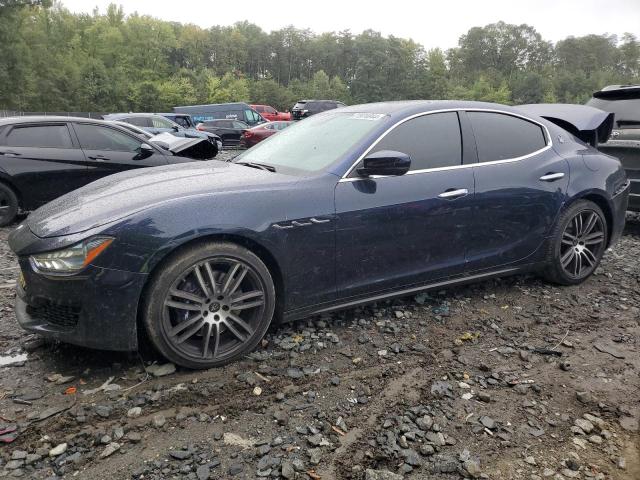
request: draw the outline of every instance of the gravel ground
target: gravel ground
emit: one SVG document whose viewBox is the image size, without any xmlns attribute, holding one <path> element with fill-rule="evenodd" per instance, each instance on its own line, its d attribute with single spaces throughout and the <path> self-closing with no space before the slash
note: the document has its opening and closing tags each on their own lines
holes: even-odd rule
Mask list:
<svg viewBox="0 0 640 480">
<path fill-rule="evenodd" d="M 640 294 L 640 217 L 629 216 L 625 234 L 614 250 L 608 252 L 596 275 L 579 287 L 556 287 L 533 276 L 520 276 L 424 294 L 272 328 L 261 347 L 244 360 L 220 369 L 196 372 L 178 369 L 146 350 L 139 354 L 117 354 L 46 342 L 19 329 L 12 310 L 17 266 L 5 242 L 9 229 L 0 230 L 0 359 L 26 353 L 27 359 L 0 368 L 0 433 L 0 477 L 111 479 L 242 479 L 255 478 L 379 480 L 484 478 L 497 479 L 640 479 Z"/>
</svg>

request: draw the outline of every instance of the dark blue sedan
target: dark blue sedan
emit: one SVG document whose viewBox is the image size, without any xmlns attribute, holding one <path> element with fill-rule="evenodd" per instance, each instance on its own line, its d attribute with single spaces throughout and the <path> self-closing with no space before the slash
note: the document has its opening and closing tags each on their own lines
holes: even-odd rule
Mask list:
<svg viewBox="0 0 640 480">
<path fill-rule="evenodd" d="M 10 237 L 10 246 L 19 257 L 21 271 L 16 304 L 17 319 L 25 329 L 72 343 L 103 349 L 136 350 L 138 329 L 144 329 L 157 349 L 171 361 L 192 368 L 220 366 L 254 349 L 273 320 L 286 321 L 378 300 L 504 275 L 536 270 L 553 282 L 565 285 L 581 283 L 595 271 L 605 250 L 617 241 L 623 229 L 629 185 L 619 161 L 590 146 L 608 135 L 612 121 L 605 113 L 588 107 L 547 105 L 516 108 L 486 103 L 447 101 L 414 101 L 353 106 L 319 114 L 294 125 L 240 155 L 233 163 L 211 161 L 134 171 L 110 176 L 62 197 L 34 212 Z"/>
</svg>

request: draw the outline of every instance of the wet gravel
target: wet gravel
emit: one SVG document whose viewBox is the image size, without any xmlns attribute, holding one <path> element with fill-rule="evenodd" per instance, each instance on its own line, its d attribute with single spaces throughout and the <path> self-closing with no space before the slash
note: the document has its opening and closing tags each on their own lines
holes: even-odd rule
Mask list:
<svg viewBox="0 0 640 480">
<path fill-rule="evenodd" d="M 368 480 L 489 478 L 494 479 L 640 479 L 640 315 L 640 217 L 629 215 L 625 234 L 614 250 L 608 252 L 596 275 L 579 287 L 552 286 L 533 276 L 519 276 L 414 296 L 271 328 L 262 345 L 247 358 L 224 368 L 197 372 L 175 368 L 147 349 L 131 354 L 100 352 L 44 341 L 19 329 L 12 310 L 17 266 L 4 241 L 10 229 L 0 230 L 0 359 L 27 354 L 26 359 L 0 368 L 0 442 L 0 477 L 46 478 L 243 479 L 263 478 Z"/>
</svg>

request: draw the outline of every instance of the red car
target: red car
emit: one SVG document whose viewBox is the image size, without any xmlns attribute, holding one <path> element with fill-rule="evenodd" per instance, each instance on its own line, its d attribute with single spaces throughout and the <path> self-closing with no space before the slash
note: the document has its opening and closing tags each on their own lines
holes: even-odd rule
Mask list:
<svg viewBox="0 0 640 480">
<path fill-rule="evenodd" d="M 291 113 L 287 112 L 279 112 L 274 108 L 270 106 L 266 105 L 250 105 L 252 109 L 258 112 L 264 118 L 269 121 L 291 121 Z"/>
<path fill-rule="evenodd" d="M 240 145 L 249 148 L 281 130 L 285 129 L 294 122 L 290 121 L 276 121 L 274 122 L 268 122 L 254 127 L 244 131 L 240 140 Z"/>
</svg>

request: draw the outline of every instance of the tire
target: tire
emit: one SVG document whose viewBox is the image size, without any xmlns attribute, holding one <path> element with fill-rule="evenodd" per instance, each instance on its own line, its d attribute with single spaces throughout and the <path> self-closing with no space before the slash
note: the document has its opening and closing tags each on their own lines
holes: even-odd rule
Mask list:
<svg viewBox="0 0 640 480">
<path fill-rule="evenodd" d="M 545 277 L 549 281 L 563 285 L 577 285 L 586 280 L 595 270 L 598 266 L 606 249 L 608 234 L 606 218 L 601 208 L 596 204 L 588 200 L 579 200 L 571 205 L 561 215 L 553 229 L 548 243 Z"/>
<path fill-rule="evenodd" d="M 11 224 L 15 219 L 18 213 L 19 207 L 19 202 L 17 196 L 11 187 L 3 183 L 0 183 L 0 227 L 2 227 Z"/>
<path fill-rule="evenodd" d="M 184 367 L 195 369 L 218 367 L 234 361 L 254 349 L 264 336 L 272 320 L 276 302 L 275 288 L 270 272 L 263 262 L 252 252 L 233 243 L 221 242 L 207 242 L 188 247 L 174 254 L 156 270 L 143 298 L 142 320 L 149 338 L 156 349 L 169 360 Z"/>
</svg>

